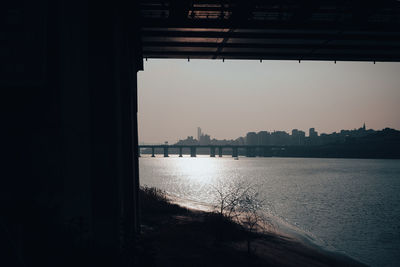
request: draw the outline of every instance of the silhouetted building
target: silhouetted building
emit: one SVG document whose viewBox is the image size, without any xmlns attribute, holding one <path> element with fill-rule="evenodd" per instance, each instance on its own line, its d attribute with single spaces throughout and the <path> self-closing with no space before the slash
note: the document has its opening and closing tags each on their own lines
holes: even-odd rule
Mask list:
<svg viewBox="0 0 400 267">
<path fill-rule="evenodd" d="M 270 145 L 270 136 L 271 136 L 269 132 L 265 131 L 261 131 L 257 133 L 258 141 L 258 145 Z"/>
<path fill-rule="evenodd" d="M 319 139 L 319 144 L 323 145 L 326 144 L 343 143 L 344 141 L 344 137 L 343 139 L 340 133 L 332 132 L 334 133 L 328 134 L 323 133 L 319 136 L 318 141 Z"/>
<path fill-rule="evenodd" d="M 290 144 L 290 135 L 284 131 L 273 131 L 275 132 L 271 133 L 271 144 L 274 145 L 286 145 Z"/>
<path fill-rule="evenodd" d="M 205 134 L 203 134 L 200 136 L 199 143 L 201 145 L 209 145 L 211 143 L 211 139 L 209 135 Z"/>
<path fill-rule="evenodd" d="M 310 128 L 309 131 L 309 144 L 314 145 L 318 144 L 318 132 L 314 130 L 316 129 L 314 128 Z"/>
<path fill-rule="evenodd" d="M 187 138 L 183 140 L 180 140 L 175 144 L 180 145 L 196 145 L 198 144 L 198 140 L 194 139 L 194 137 L 192 136 L 188 136 Z"/>
<path fill-rule="evenodd" d="M 309 137 L 314 137 L 318 136 L 318 134 L 315 130 L 315 128 L 310 128 L 309 131 Z"/>
<path fill-rule="evenodd" d="M 294 129 L 292 130 L 291 143 L 293 145 L 304 145 L 305 141 L 305 132 L 300 130 Z"/>
<path fill-rule="evenodd" d="M 202 134 L 201 129 L 199 126 L 197 129 L 197 139 L 199 142 Z"/>
<path fill-rule="evenodd" d="M 246 135 L 246 145 L 256 145 L 258 144 L 258 140 L 257 135 L 255 132 L 248 132 Z"/>
</svg>

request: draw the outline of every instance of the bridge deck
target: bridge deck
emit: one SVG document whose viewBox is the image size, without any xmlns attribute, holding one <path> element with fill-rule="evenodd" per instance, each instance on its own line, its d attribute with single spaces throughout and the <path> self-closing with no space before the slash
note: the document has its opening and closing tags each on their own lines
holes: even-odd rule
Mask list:
<svg viewBox="0 0 400 267">
<path fill-rule="evenodd" d="M 147 58 L 185 58 L 230 59 L 321 60 L 372 61 L 400 61 L 400 2 L 395 0 L 367 1 L 356 1 L 302 0 L 296 1 L 278 0 L 274 1 L 246 0 L 227 1 L 211 0 L 177 1 L 141 0 L 143 56 Z"/>
</svg>

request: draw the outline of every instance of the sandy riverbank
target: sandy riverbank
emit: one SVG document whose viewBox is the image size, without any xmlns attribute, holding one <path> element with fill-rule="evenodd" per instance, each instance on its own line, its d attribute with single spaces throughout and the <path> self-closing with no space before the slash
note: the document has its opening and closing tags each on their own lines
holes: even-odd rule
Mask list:
<svg viewBox="0 0 400 267">
<path fill-rule="evenodd" d="M 143 205 L 143 215 L 142 236 L 136 246 L 138 256 L 134 261 L 140 266 L 364 266 L 364 265 L 344 255 L 327 251 L 312 243 L 302 240 L 301 236 L 297 236 L 289 233 L 276 230 L 261 234 L 252 235 L 251 248 L 251 254 L 247 249 L 247 234 L 233 223 L 226 221 L 220 221 L 216 215 L 208 211 L 193 209 L 193 205 L 200 209 L 199 203 L 181 202 L 185 207 L 170 203 L 164 203 L 166 199 L 152 200 L 146 196 Z M 176 203 L 180 201 L 177 199 L 172 200 Z"/>
</svg>

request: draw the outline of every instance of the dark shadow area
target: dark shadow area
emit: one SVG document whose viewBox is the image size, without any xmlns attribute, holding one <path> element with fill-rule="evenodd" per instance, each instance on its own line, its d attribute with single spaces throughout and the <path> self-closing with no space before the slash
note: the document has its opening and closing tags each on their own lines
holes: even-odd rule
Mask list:
<svg viewBox="0 0 400 267">
<path fill-rule="evenodd" d="M 135 12 L 138 11 L 135 1 L 51 1 L 6 0 L 0 2 L 1 61 L 0 66 L 0 105 L 3 136 L 1 150 L 3 164 L 0 182 L 0 266 L 48 267 L 57 266 L 127 266 L 126 250 L 132 252 L 132 243 L 138 229 L 137 189 L 138 185 L 137 155 L 132 148 L 137 146 L 136 95 L 136 73 L 141 67 L 141 57 Z"/>
</svg>

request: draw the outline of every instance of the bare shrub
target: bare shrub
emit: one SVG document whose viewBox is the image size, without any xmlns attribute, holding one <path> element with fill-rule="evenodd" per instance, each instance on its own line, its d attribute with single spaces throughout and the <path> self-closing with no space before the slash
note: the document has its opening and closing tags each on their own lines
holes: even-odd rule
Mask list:
<svg viewBox="0 0 400 267">
<path fill-rule="evenodd" d="M 266 204 L 268 204 L 261 196 L 259 192 L 259 187 L 243 182 L 240 182 L 227 185 L 222 185 L 214 186 L 215 197 L 214 198 L 214 206 L 217 213 L 222 217 L 237 223 L 246 233 L 247 249 L 248 253 L 251 253 L 251 242 L 257 233 L 265 232 L 268 228 L 273 227 L 272 222 L 266 217 L 264 215 L 262 211 Z"/>
<path fill-rule="evenodd" d="M 266 204 L 265 199 L 260 198 L 260 194 L 257 188 L 251 187 L 245 191 L 239 201 L 237 210 L 241 214 L 237 217 L 237 221 L 246 232 L 247 251 L 250 255 L 251 251 L 251 243 L 255 235 L 255 234 L 264 232 L 273 226 L 272 222 L 266 217 L 262 211 Z"/>
<path fill-rule="evenodd" d="M 238 215 L 239 215 L 238 210 L 239 204 L 242 198 L 243 198 L 247 191 L 251 189 L 251 186 L 242 182 L 237 183 L 233 183 L 224 185 L 220 184 L 213 186 L 214 196 L 214 208 L 217 213 L 222 216 L 232 220 L 235 220 Z"/>
</svg>

